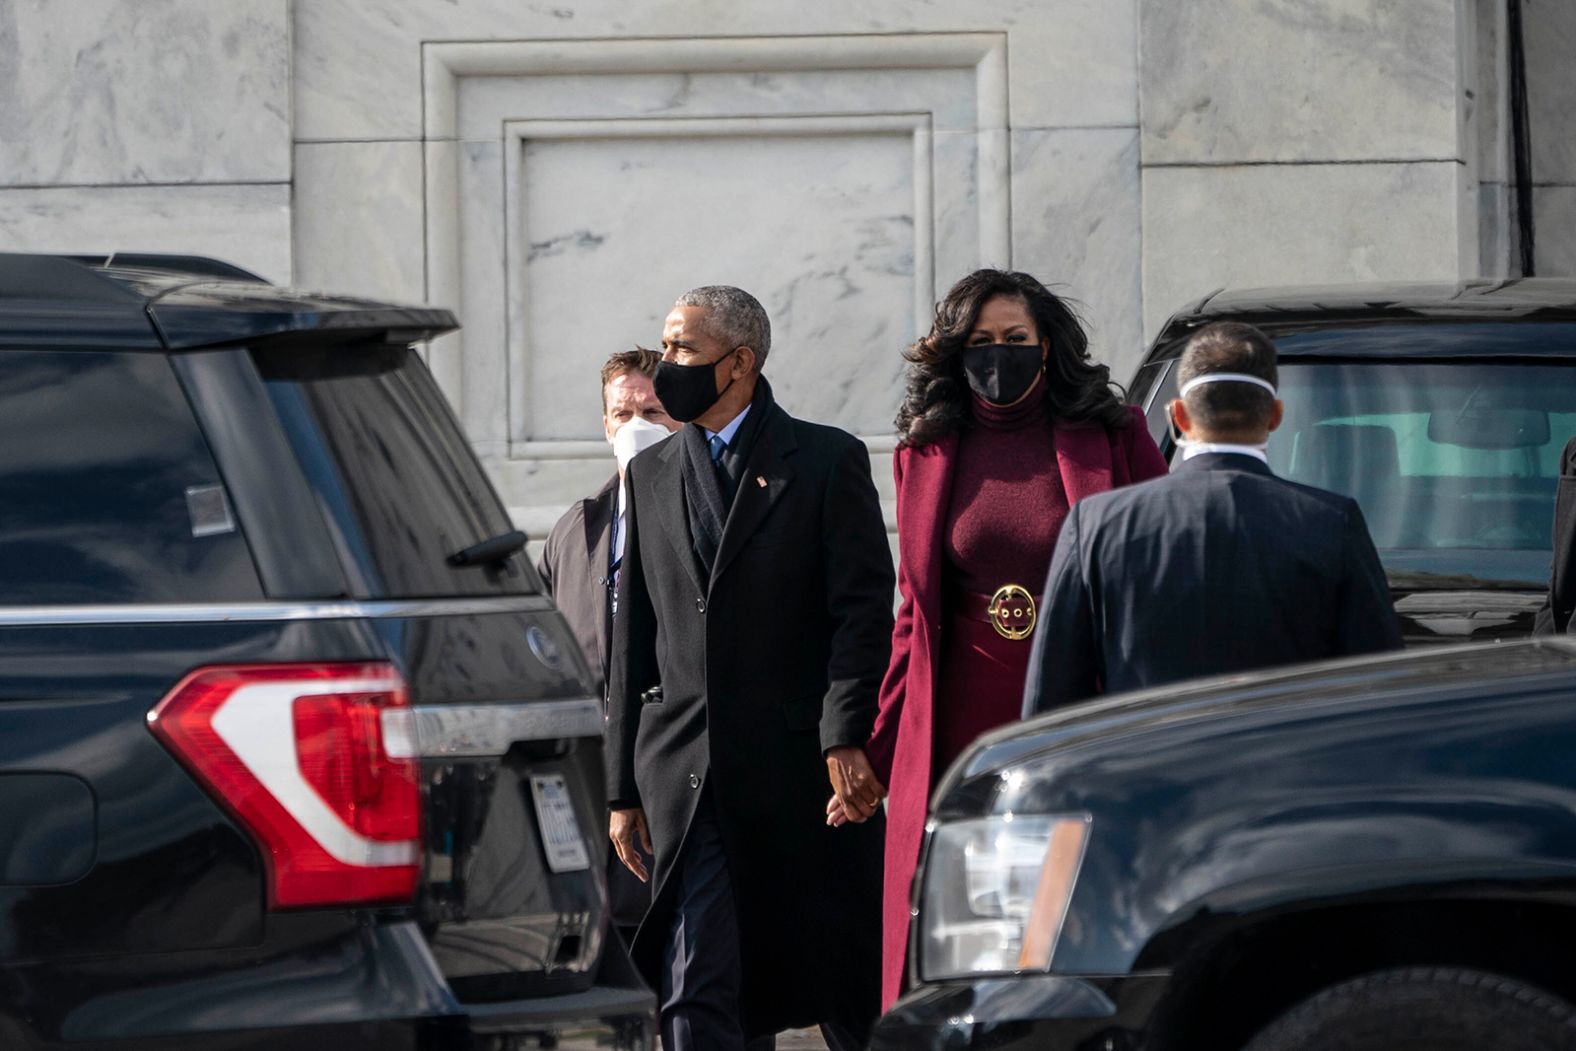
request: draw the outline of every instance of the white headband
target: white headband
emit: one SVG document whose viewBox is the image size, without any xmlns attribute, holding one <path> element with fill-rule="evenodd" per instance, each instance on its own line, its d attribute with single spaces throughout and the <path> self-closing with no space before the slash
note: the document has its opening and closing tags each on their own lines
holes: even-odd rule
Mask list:
<svg viewBox="0 0 1576 1051">
<path fill-rule="evenodd" d="M 1179 391 L 1179 397 L 1184 397 L 1193 389 L 1199 385 L 1216 382 L 1235 382 L 1246 383 L 1258 386 L 1266 390 L 1273 396 L 1277 393 L 1276 387 L 1265 379 L 1255 376 L 1244 374 L 1224 372 L 1217 372 L 1197 376 L 1183 384 Z"/>
</svg>

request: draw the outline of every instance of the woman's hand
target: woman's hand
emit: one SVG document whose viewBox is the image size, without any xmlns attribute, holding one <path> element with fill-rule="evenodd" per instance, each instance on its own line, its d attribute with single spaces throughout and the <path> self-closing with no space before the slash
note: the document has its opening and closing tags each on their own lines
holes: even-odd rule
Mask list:
<svg viewBox="0 0 1576 1051">
<path fill-rule="evenodd" d="M 833 794 L 829 799 L 827 806 L 827 824 L 832 827 L 839 827 L 848 823 L 849 819 L 837 796 Z"/>
</svg>

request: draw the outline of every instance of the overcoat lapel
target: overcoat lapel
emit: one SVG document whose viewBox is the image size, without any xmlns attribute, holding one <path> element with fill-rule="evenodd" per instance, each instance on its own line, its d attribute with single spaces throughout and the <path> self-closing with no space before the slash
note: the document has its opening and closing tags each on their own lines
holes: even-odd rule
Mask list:
<svg viewBox="0 0 1576 1051">
<path fill-rule="evenodd" d="M 1113 471 L 1110 442 L 1106 428 L 1094 423 L 1065 424 L 1059 421 L 1054 424 L 1055 451 L 1066 497 L 1069 506 L 1086 496 L 1110 490 L 1113 486 Z"/>
<path fill-rule="evenodd" d="M 617 476 L 599 492 L 586 502 L 584 517 L 585 540 L 589 563 L 597 575 L 596 579 L 604 579 L 610 572 L 612 527 L 617 501 L 618 481 Z M 603 661 L 602 674 L 606 679 L 609 648 L 609 626 L 606 603 L 604 599 L 602 615 L 595 618 L 597 647 Z"/>
<path fill-rule="evenodd" d="M 679 560 L 695 585 L 697 594 L 706 594 L 705 576 L 695 552 L 689 524 L 689 517 L 682 479 L 680 442 L 676 440 L 663 441 L 655 455 L 656 467 L 650 480 L 651 489 L 660 496 L 656 501 L 656 513 L 663 531 Z M 667 499 L 660 494 L 677 492 L 679 499 Z M 643 515 L 652 513 L 642 508 Z"/>
<path fill-rule="evenodd" d="M 786 459 L 797 448 L 791 417 L 773 403 L 768 408 L 769 415 L 749 451 L 737 493 L 731 507 L 711 575 L 713 585 L 776 504 L 793 479 L 793 472 Z"/>
<path fill-rule="evenodd" d="M 951 492 L 960 439 L 955 431 L 911 452 L 907 458 L 903 488 L 919 498 L 906 500 L 904 509 L 905 527 L 899 531 L 899 553 L 914 591 L 916 602 L 930 625 L 941 623 L 942 566 L 944 547 L 943 531 L 951 500 Z"/>
</svg>

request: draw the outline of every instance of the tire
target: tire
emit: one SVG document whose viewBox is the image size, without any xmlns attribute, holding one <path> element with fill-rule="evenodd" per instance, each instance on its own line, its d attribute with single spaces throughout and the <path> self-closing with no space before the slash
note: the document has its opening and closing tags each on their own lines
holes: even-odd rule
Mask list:
<svg viewBox="0 0 1576 1051">
<path fill-rule="evenodd" d="M 1280 1016 L 1251 1039 L 1243 1051 L 1570 1051 L 1576 1047 L 1576 1011 L 1568 1002 L 1520 981 L 1485 972 L 1441 968 L 1412 968 L 1375 972 L 1329 987 Z"/>
</svg>

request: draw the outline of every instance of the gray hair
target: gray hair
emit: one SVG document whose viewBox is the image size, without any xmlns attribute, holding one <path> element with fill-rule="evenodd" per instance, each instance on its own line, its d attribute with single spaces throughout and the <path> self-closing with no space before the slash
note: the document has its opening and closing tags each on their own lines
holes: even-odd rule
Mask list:
<svg viewBox="0 0 1576 1051">
<path fill-rule="evenodd" d="M 676 305 L 702 308 L 707 314 L 702 330 L 731 347 L 748 346 L 755 352 L 757 373 L 763 367 L 770 348 L 771 338 L 770 324 L 766 311 L 754 296 L 734 286 L 714 285 L 695 288 L 678 297 Z"/>
</svg>

